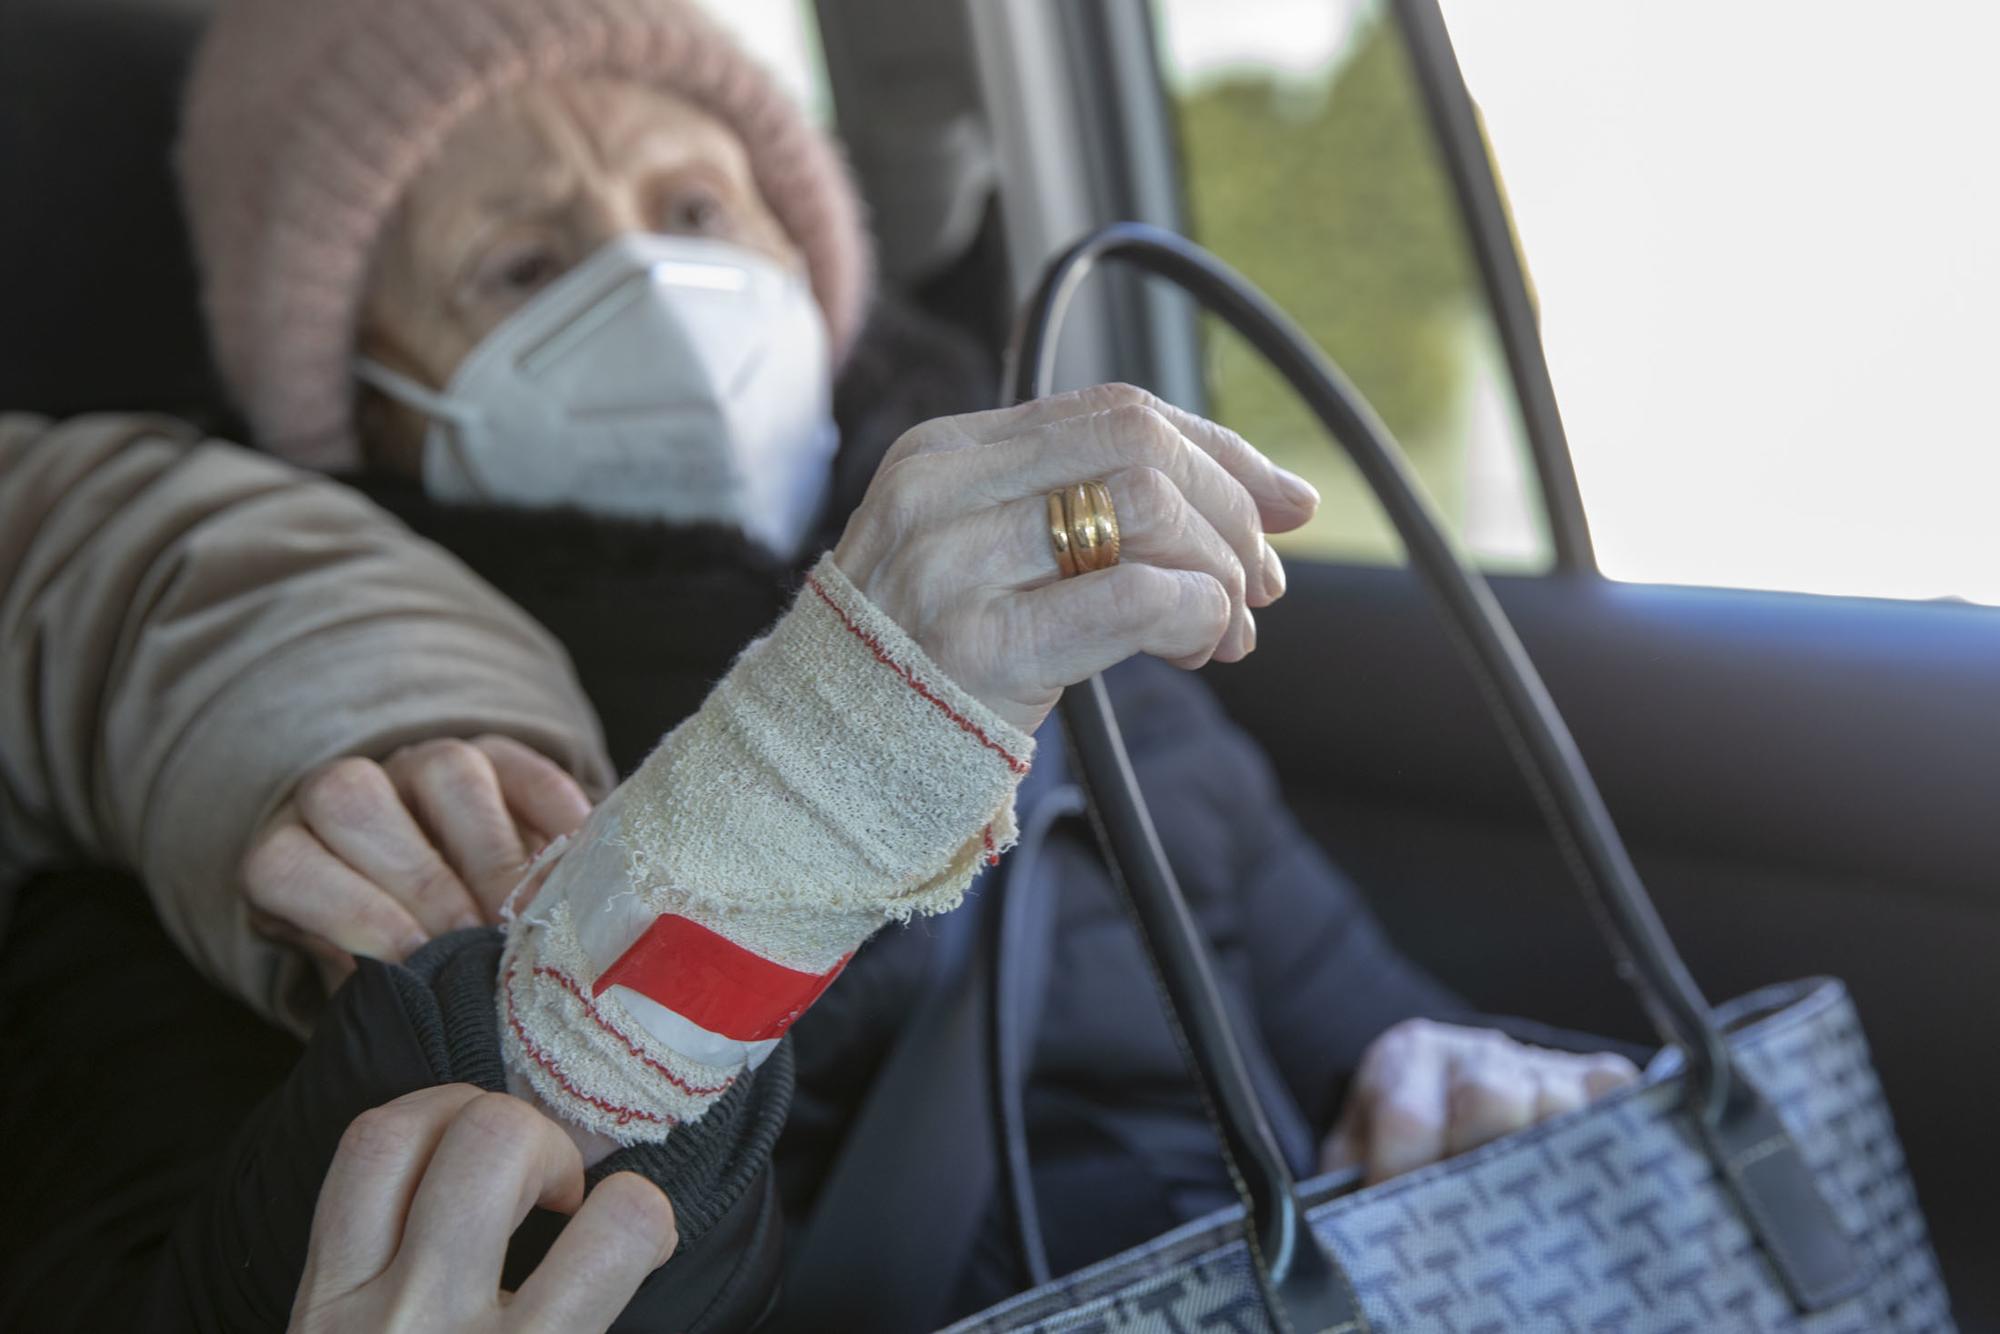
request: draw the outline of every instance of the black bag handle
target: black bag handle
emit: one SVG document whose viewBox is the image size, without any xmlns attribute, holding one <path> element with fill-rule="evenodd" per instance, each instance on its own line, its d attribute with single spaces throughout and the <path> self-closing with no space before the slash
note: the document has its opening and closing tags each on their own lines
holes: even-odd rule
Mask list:
<svg viewBox="0 0 2000 1334">
<path fill-rule="evenodd" d="M 1854 1291 L 1867 1275 L 1773 1111 L 1735 1069 L 1724 1038 L 1656 913 L 1563 720 L 1486 582 L 1462 556 L 1410 474 L 1387 430 L 1352 385 L 1274 303 L 1204 249 L 1173 233 L 1139 223 L 1116 223 L 1087 235 L 1049 265 L 1026 305 L 1008 363 L 1013 401 L 1042 397 L 1053 387 L 1058 328 L 1074 294 L 1099 260 L 1116 259 L 1182 288 L 1254 346 L 1301 396 L 1353 460 L 1400 536 L 1521 770 L 1620 967 L 1662 1037 L 1685 1055 L 1689 1091 L 1706 1148 L 1801 1309 L 1817 1309 Z M 1249 1212 L 1248 1239 L 1266 1301 L 1281 1329 L 1329 1331 L 1367 1328 L 1351 1287 L 1309 1234 L 1291 1176 L 1253 1091 L 1216 990 L 1209 955 L 1158 841 L 1100 678 L 1066 691 L 1061 705 L 1100 837 L 1159 971 L 1169 1010 L 1222 1135 L 1228 1167 Z"/>
</svg>

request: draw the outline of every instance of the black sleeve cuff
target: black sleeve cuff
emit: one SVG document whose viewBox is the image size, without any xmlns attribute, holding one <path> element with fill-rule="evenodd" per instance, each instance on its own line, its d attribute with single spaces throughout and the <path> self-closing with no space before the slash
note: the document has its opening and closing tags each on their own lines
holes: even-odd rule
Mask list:
<svg viewBox="0 0 2000 1334">
<path fill-rule="evenodd" d="M 348 1124 L 363 1111 L 408 1093 L 446 1083 L 467 1083 L 498 1092 L 506 1089 L 495 1010 L 495 979 L 503 938 L 495 927 L 454 932 L 427 945 L 403 967 L 363 960 L 355 976 L 334 995 L 297 1067 L 250 1116 L 222 1159 L 214 1180 L 182 1216 L 163 1258 L 149 1306 L 153 1329 L 283 1329 L 303 1270 L 318 1190 Z M 666 1143 L 619 1150 L 590 1174 L 591 1184 L 615 1171 L 634 1170 L 660 1186 L 675 1206 L 681 1246 L 643 1286 L 614 1330 L 724 1330 L 750 1327 L 774 1289 L 781 1241 L 768 1158 L 793 1094 L 792 1055 L 787 1042 L 751 1077 L 743 1079 L 696 1124 L 678 1128 Z M 506 1265 L 506 1283 L 515 1287 L 541 1258 L 565 1220 L 538 1210 L 515 1236 Z"/>
</svg>

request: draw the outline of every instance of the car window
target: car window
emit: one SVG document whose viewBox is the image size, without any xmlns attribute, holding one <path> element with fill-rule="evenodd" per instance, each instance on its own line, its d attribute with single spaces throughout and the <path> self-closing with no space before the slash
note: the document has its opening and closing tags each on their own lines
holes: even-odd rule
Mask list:
<svg viewBox="0 0 2000 1334">
<path fill-rule="evenodd" d="M 1447 0 L 1443 8 L 1470 91 L 1480 105 L 1541 306 L 1543 337 L 1602 571 L 1622 579 L 1912 598 L 1953 597 L 2000 604 L 2000 438 L 1992 403 L 2000 303 L 2000 180 L 1991 143 L 2000 105 L 1990 54 L 2000 43 L 2000 9 L 1930 0 L 1894 8 L 1797 0 L 1603 4 L 1600 0 Z"/>
<path fill-rule="evenodd" d="M 786 91 L 803 105 L 814 123 L 825 127 L 832 123 L 832 109 L 820 36 L 813 0 L 703 0 L 704 7 L 729 30 L 770 70 Z"/>
<path fill-rule="evenodd" d="M 1423 482 L 1471 553 L 1490 569 L 1542 570 L 1551 562 L 1546 516 L 1498 341 L 1404 52 L 1382 6 L 1319 0 L 1155 0 L 1154 14 L 1164 79 L 1176 111 L 1185 195 L 1193 235 L 1277 299 L 1348 373 L 1406 448 Z M 1310 527 L 1279 541 L 1291 553 L 1365 562 L 1400 559 L 1400 547 L 1357 475 L 1282 383 L 1236 337 L 1212 323 L 1204 332 L 1210 411 L 1321 489 L 1327 503 Z"/>
</svg>

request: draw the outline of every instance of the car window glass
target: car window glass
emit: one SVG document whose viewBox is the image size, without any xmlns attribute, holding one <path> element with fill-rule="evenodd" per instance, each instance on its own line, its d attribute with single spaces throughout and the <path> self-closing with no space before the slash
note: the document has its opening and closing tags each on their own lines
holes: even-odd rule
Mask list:
<svg viewBox="0 0 2000 1334">
<path fill-rule="evenodd" d="M 1929 0 L 1892 8 L 1801 0 L 1690 0 L 1670 5 L 1574 0 L 1445 0 L 1444 11 L 1470 90 L 1481 108 L 1540 304 L 1544 341 L 1602 571 L 1633 580 L 2000 603 L 2000 437 L 1993 408 L 2000 282 L 2000 176 L 1992 144 L 2000 97 L 1990 64 L 2000 41 L 2000 8 Z"/>
<path fill-rule="evenodd" d="M 790 94 L 802 104 L 815 124 L 829 126 L 833 118 L 814 0 L 703 0 L 704 7 L 740 40 Z"/>
<path fill-rule="evenodd" d="M 1490 569 L 1541 570 L 1550 564 L 1546 517 L 1497 338 L 1401 44 L 1379 4 L 1318 0 L 1154 0 L 1155 24 L 1166 87 L 1175 107 L 1191 233 L 1274 297 L 1355 381 L 1409 453 L 1422 480 L 1471 553 Z M 1356 474 L 1282 383 L 1235 337 L 1212 323 L 1204 332 L 1210 412 L 1319 487 L 1327 502 L 1312 525 L 1279 541 L 1290 553 L 1346 560 L 1398 560 L 1399 545 Z"/>
</svg>

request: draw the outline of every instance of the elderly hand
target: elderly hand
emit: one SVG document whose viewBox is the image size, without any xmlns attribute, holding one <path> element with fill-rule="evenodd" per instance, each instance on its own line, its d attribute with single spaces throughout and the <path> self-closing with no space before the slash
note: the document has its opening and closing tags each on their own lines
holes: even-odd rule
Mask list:
<svg viewBox="0 0 2000 1334">
<path fill-rule="evenodd" d="M 463 1084 L 424 1089 L 363 1113 L 346 1131 L 319 1195 L 303 1275 L 288 1327 L 296 1334 L 338 1334 L 417 1329 L 464 1334 L 491 1331 L 605 1331 L 644 1280 L 679 1244 L 671 1203 L 657 1187 L 634 1173 L 614 1173 L 585 1196 L 582 1164 L 572 1143 L 556 1125 L 521 1101 Z M 499 1288 L 509 1238 L 535 1204 L 573 1215 L 535 1272 L 512 1295 Z"/>
<path fill-rule="evenodd" d="M 1362 1165 L 1370 1184 L 1445 1158 L 1576 1108 L 1638 1077 L 1633 1062 L 1617 1054 L 1579 1055 L 1525 1045 L 1498 1032 L 1409 1019 L 1383 1032 L 1364 1054 L 1341 1118 L 1323 1148 L 1322 1165 L 1328 1172 Z"/>
<path fill-rule="evenodd" d="M 334 761 L 308 776 L 256 837 L 242 864 L 246 895 L 259 928 L 312 954 L 330 990 L 352 972 L 354 954 L 399 962 L 435 935 L 493 920 L 530 859 L 547 843 L 582 826 L 591 804 L 573 778 L 539 753 L 509 738 L 485 735 L 469 742 L 445 738 L 404 747 L 382 764 L 354 756 Z"/>
<path fill-rule="evenodd" d="M 1109 385 L 997 410 L 931 421 L 908 432 L 892 448 L 834 552 L 835 563 L 863 593 L 903 628 L 956 683 L 1023 732 L 1038 727 L 1064 688 L 1139 652 L 1152 654 L 1184 667 L 1242 659 L 1256 644 L 1253 609 L 1270 604 L 1284 592 L 1284 569 L 1263 534 L 1294 529 L 1312 517 L 1319 499 L 1309 484 L 1271 463 L 1236 434 L 1129 386 Z M 1121 564 L 1063 580 L 1051 544 L 1046 497 L 1052 490 L 1093 479 L 1107 483 L 1122 533 Z"/>
</svg>

